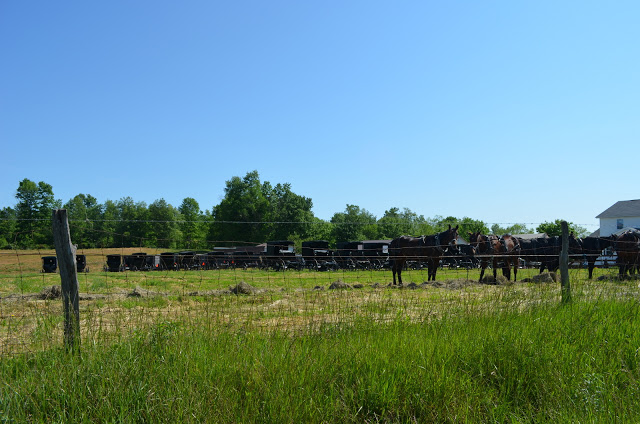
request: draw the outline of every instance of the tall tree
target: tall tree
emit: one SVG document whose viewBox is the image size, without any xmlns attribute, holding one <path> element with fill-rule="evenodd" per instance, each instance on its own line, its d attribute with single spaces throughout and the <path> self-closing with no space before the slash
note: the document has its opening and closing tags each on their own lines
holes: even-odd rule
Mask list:
<svg viewBox="0 0 640 424">
<path fill-rule="evenodd" d="M 269 199 L 265 194 L 257 171 L 248 172 L 243 179 L 236 176 L 226 182 L 226 186 L 224 190 L 224 197 L 220 203 L 213 208 L 209 239 L 221 242 L 263 242 L 267 240 L 272 226 L 268 221 L 270 209 Z"/>
<path fill-rule="evenodd" d="M 509 226 L 503 227 L 498 224 L 492 224 L 491 229 L 492 234 L 498 235 L 500 236 L 506 234 L 516 235 L 519 234 L 528 234 L 534 231 L 530 229 L 524 224 L 520 224 L 516 223 Z"/>
<path fill-rule="evenodd" d="M 16 217 L 16 213 L 14 209 L 10 207 L 5 207 L 0 210 L 0 249 L 7 248 L 13 244 L 15 239 Z"/>
<path fill-rule="evenodd" d="M 270 207 L 269 219 L 272 223 L 270 238 L 275 240 L 288 239 L 307 239 L 312 233 L 310 225 L 313 220 L 314 216 L 311 210 L 313 205 L 312 200 L 306 197 L 298 195 L 291 191 L 291 187 L 289 183 L 282 184 L 278 183 L 273 189 L 267 190 L 270 188 L 263 183 L 263 188 L 267 195 Z"/>
<path fill-rule="evenodd" d="M 181 236 L 178 225 L 179 212 L 173 206 L 169 204 L 163 199 L 159 199 L 150 204 L 148 208 L 148 215 L 151 226 L 149 236 L 151 244 L 157 247 L 168 248 L 173 248 L 177 246 L 177 241 Z"/>
<path fill-rule="evenodd" d="M 122 246 L 122 236 L 118 237 L 116 232 L 118 223 L 120 219 L 120 212 L 116 203 L 111 200 L 107 200 L 102 207 L 102 215 L 100 220 L 98 221 L 95 229 L 98 237 L 97 242 L 97 247 L 115 247 Z"/>
<path fill-rule="evenodd" d="M 119 212 L 120 221 L 116 225 L 117 236 L 120 240 L 120 247 L 128 247 L 141 246 L 145 245 L 150 236 L 150 223 L 148 217 L 148 210 L 145 202 L 136 202 L 130 197 L 121 198 L 116 204 Z"/>
<path fill-rule="evenodd" d="M 470 233 L 481 232 L 482 234 L 486 234 L 490 231 L 487 226 L 484 222 L 480 220 L 476 220 L 468 217 L 464 217 L 458 221 L 459 228 L 458 233 L 463 239 L 468 240 L 469 238 L 468 234 Z"/>
<path fill-rule="evenodd" d="M 418 235 L 422 225 L 426 222 L 424 216 L 418 215 L 407 208 L 404 208 L 401 212 L 398 207 L 394 207 L 385 211 L 383 216 L 378 221 L 378 238 L 383 239 L 392 239 L 404 235 L 409 235 L 413 236 Z"/>
<path fill-rule="evenodd" d="M 545 222 L 539 225 L 536 229 L 537 232 L 545 233 L 550 236 L 561 236 L 562 234 L 561 224 L 563 220 L 561 219 L 557 219 L 553 222 Z M 585 228 L 570 222 L 566 222 L 568 223 L 569 231 L 574 233 L 575 237 L 581 237 L 585 236 L 589 233 Z"/>
<path fill-rule="evenodd" d="M 365 209 L 359 207 L 359 206 L 347 204 L 344 212 L 335 213 L 331 219 L 333 225 L 332 234 L 332 238 L 334 242 L 345 241 L 358 241 L 370 239 L 376 239 L 378 235 L 377 221 L 375 216 Z"/>
<path fill-rule="evenodd" d="M 182 200 L 182 202 L 178 210 L 180 214 L 180 221 L 179 225 L 182 235 L 184 247 L 190 249 L 201 248 L 206 246 L 206 240 L 205 242 L 206 233 L 204 217 L 199 205 L 195 199 L 188 197 Z"/>
<path fill-rule="evenodd" d="M 95 231 L 102 214 L 102 210 L 95 197 L 87 194 L 78 194 L 64 205 L 68 215 L 71 240 L 81 248 L 93 248 L 98 246 L 98 241 L 100 237 L 100 233 Z"/>
<path fill-rule="evenodd" d="M 48 246 L 53 246 L 53 239 L 51 227 L 52 210 L 60 207 L 61 202 L 54 198 L 52 186 L 44 182 L 36 183 L 25 178 L 19 184 L 16 194 L 18 201 L 16 208 L 16 229 L 18 233 L 17 238 L 19 245 L 23 247 Z"/>
</svg>

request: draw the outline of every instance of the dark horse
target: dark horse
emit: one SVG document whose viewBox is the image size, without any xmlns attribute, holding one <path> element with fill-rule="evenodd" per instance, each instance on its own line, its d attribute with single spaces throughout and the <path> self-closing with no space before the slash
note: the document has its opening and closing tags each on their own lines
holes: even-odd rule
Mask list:
<svg viewBox="0 0 640 424">
<path fill-rule="evenodd" d="M 406 261 L 426 259 L 428 264 L 428 281 L 435 281 L 437 269 L 440 258 L 450 244 L 455 244 L 458 234 L 458 225 L 453 229 L 450 224 L 448 230 L 432 235 L 417 237 L 401 236 L 392 240 L 389 246 L 389 250 L 392 267 L 393 280 L 393 284 L 396 285 L 396 273 L 398 276 L 398 283 L 402 284 L 401 273 Z"/>
<path fill-rule="evenodd" d="M 476 248 L 477 254 L 480 258 L 481 272 L 479 280 L 482 281 L 486 269 L 491 258 L 492 262 L 494 281 L 497 277 L 497 267 L 501 261 L 503 276 L 510 280 L 511 274 L 511 268 L 513 268 L 514 277 L 514 281 L 517 281 L 518 260 L 520 248 L 519 241 L 513 236 L 507 234 L 499 238 L 495 235 L 483 235 L 479 232 L 474 233 L 469 233 L 471 245 Z"/>
<path fill-rule="evenodd" d="M 609 247 L 613 246 L 613 237 L 609 236 L 605 237 L 594 237 L 590 236 L 581 239 L 582 243 L 583 252 L 586 257 L 589 279 L 592 279 L 594 269 L 597 258 L 603 254 L 603 250 Z"/>
<path fill-rule="evenodd" d="M 617 262 L 619 269 L 619 277 L 623 278 L 628 271 L 630 275 L 634 273 L 639 264 L 640 248 L 640 232 L 632 230 L 628 230 L 616 237 L 614 242 L 617 255 Z"/>
<path fill-rule="evenodd" d="M 562 237 L 558 236 L 548 237 L 546 236 L 533 239 L 519 239 L 521 248 L 520 257 L 527 261 L 540 262 L 539 274 L 543 272 L 545 268 L 550 272 L 554 272 L 558 270 L 560 263 L 559 259 L 562 248 Z M 572 231 L 568 238 L 568 251 L 569 255 L 578 255 L 583 253 L 582 242 L 578 237 L 577 239 Z"/>
</svg>

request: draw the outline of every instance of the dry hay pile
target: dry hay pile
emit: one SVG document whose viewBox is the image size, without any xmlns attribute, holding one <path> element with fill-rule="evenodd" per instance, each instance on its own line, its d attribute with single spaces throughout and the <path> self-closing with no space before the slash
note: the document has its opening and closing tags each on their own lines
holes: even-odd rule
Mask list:
<svg viewBox="0 0 640 424">
<path fill-rule="evenodd" d="M 537 275 L 532 276 L 534 277 L 522 279 L 521 282 L 546 283 L 560 283 L 560 278 L 556 273 L 552 272 L 548 272 Z"/>
<path fill-rule="evenodd" d="M 241 294 L 246 295 L 250 295 L 258 293 L 260 290 L 254 287 L 243 281 L 242 281 L 235 286 L 230 288 L 230 292 L 237 295 Z"/>
<path fill-rule="evenodd" d="M 348 284 L 340 280 L 336 280 L 338 281 L 334 281 L 329 287 L 330 290 L 343 289 L 351 289 L 352 287 Z"/>
<path fill-rule="evenodd" d="M 47 287 L 42 290 L 37 296 L 37 298 L 43 300 L 47 300 L 58 299 L 62 297 L 62 291 L 61 286 L 55 285 L 53 286 Z"/>
</svg>

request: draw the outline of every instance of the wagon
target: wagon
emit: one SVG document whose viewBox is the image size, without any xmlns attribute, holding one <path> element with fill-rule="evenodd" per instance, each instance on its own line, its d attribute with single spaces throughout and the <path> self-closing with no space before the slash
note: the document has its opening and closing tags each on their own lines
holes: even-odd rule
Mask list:
<svg viewBox="0 0 640 424">
<path fill-rule="evenodd" d="M 305 266 L 309 269 L 314 269 L 320 271 L 335 270 L 340 267 L 334 258 L 334 252 L 329 249 L 329 242 L 324 240 L 313 240 L 311 241 L 306 241 L 302 243 L 302 257 L 305 262 Z"/>
<path fill-rule="evenodd" d="M 90 270 L 89 269 L 86 265 L 86 256 L 84 255 L 76 255 L 76 266 L 77 272 L 87 272 Z"/>
<path fill-rule="evenodd" d="M 112 272 L 120 272 L 124 270 L 124 267 L 122 261 L 122 256 L 120 255 L 107 255 L 107 264 L 105 267 L 105 271 Z"/>
<path fill-rule="evenodd" d="M 55 256 L 44 256 L 46 257 L 42 257 L 43 266 L 42 267 L 42 272 L 47 273 L 55 273 L 57 269 L 57 257 Z"/>
</svg>

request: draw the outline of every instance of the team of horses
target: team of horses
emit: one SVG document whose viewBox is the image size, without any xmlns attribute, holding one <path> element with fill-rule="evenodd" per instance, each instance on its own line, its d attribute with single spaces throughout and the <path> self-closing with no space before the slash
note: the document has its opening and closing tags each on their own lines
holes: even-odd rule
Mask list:
<svg viewBox="0 0 640 424">
<path fill-rule="evenodd" d="M 562 239 L 558 236 L 527 239 L 507 234 L 500 237 L 491 234 L 487 235 L 479 232 L 468 232 L 469 243 L 465 250 L 466 254 L 478 258 L 481 270 L 479 281 L 483 280 L 486 268 L 492 264 L 494 282 L 497 278 L 497 269 L 502 268 L 502 275 L 509 281 L 513 270 L 513 280 L 516 281 L 520 259 L 540 263 L 539 273 L 546 269 L 551 272 L 557 271 L 560 264 L 559 258 L 562 248 Z M 453 227 L 449 225 L 448 230 L 432 235 L 417 237 L 402 236 L 392 240 L 389 246 L 390 259 L 394 285 L 402 283 L 402 271 L 407 261 L 426 261 L 428 270 L 428 281 L 435 281 L 440 260 L 449 252 L 460 252 L 456 246 L 459 226 Z M 620 277 L 636 272 L 640 273 L 640 231 L 629 230 L 621 234 L 604 237 L 592 237 L 578 238 L 572 232 L 569 236 L 568 254 L 586 261 L 590 279 L 592 278 L 596 260 L 607 247 L 616 250 Z"/>
</svg>

